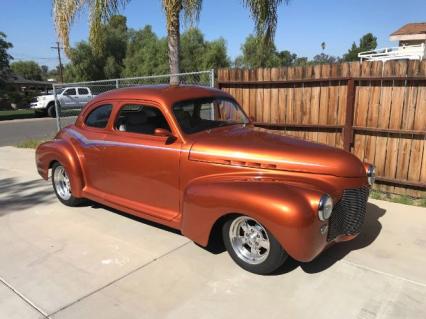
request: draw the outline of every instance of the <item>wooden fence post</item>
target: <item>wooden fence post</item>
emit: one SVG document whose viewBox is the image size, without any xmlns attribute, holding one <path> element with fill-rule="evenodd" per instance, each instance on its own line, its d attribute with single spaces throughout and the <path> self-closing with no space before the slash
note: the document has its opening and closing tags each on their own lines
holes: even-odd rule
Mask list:
<svg viewBox="0 0 426 319">
<path fill-rule="evenodd" d="M 353 78 L 349 78 L 347 84 L 346 110 L 345 124 L 343 130 L 343 144 L 344 150 L 350 152 L 354 137 L 353 124 L 354 117 L 355 95 L 355 81 Z"/>
</svg>

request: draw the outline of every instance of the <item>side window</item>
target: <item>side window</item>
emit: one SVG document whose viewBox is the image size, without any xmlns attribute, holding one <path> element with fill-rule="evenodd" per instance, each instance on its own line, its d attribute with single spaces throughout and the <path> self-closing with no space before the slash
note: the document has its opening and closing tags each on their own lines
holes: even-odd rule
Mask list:
<svg viewBox="0 0 426 319">
<path fill-rule="evenodd" d="M 76 90 L 75 88 L 71 88 L 66 90 L 65 90 L 63 94 L 64 95 L 68 96 L 72 95 L 76 95 Z"/>
<path fill-rule="evenodd" d="M 112 105 L 107 104 L 109 105 L 103 105 L 96 108 L 92 111 L 89 114 L 86 118 L 85 123 L 88 127 L 104 128 L 106 127 L 112 110 Z"/>
<path fill-rule="evenodd" d="M 142 105 L 126 105 L 122 107 L 119 113 L 115 124 L 115 128 L 120 131 L 130 132 L 144 134 L 148 134 L 153 135 L 156 128 L 162 128 L 171 131 L 167 121 L 162 113 L 158 108 Z"/>
<path fill-rule="evenodd" d="M 81 95 L 88 95 L 89 93 L 88 89 L 86 88 L 78 88 L 78 94 Z"/>
</svg>

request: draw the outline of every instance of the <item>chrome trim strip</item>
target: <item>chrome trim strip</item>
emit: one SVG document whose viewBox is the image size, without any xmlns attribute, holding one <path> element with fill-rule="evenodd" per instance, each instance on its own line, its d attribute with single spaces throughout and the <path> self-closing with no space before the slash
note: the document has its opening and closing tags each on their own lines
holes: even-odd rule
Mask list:
<svg viewBox="0 0 426 319">
<path fill-rule="evenodd" d="M 178 149 L 171 148 L 159 146 L 150 146 L 141 144 L 133 143 L 117 142 L 101 140 L 93 140 L 89 139 L 80 133 L 72 129 L 66 128 L 63 130 L 65 131 L 69 134 L 75 138 L 81 143 L 83 147 L 100 146 L 104 145 L 105 146 L 117 146 L 142 148 L 151 149 L 157 149 L 171 151 L 181 151 Z"/>
<path fill-rule="evenodd" d="M 197 151 L 193 150 L 184 150 L 160 146 L 149 146 L 141 144 L 134 143 L 116 142 L 101 140 L 90 140 L 80 133 L 72 129 L 68 128 L 63 128 L 66 132 L 75 138 L 81 143 L 83 147 L 100 146 L 98 145 L 125 147 L 132 147 L 150 149 L 169 151 L 175 151 L 179 152 L 196 154 L 201 155 L 205 155 L 215 157 L 221 159 L 221 154 Z M 258 161 L 262 163 L 268 164 L 283 163 L 281 164 L 300 165 L 322 167 L 322 165 L 313 163 L 304 163 L 296 161 L 292 161 L 280 159 L 275 159 L 272 161 L 266 161 L 266 162 L 262 159 L 250 157 L 249 154 L 238 152 L 236 152 L 230 157 L 238 159 L 244 159 L 244 161 L 256 162 Z M 206 162 L 210 162 L 215 163 L 215 160 L 206 160 Z M 243 167 L 249 167 L 248 165 Z M 276 168 L 279 170 L 281 168 Z"/>
</svg>

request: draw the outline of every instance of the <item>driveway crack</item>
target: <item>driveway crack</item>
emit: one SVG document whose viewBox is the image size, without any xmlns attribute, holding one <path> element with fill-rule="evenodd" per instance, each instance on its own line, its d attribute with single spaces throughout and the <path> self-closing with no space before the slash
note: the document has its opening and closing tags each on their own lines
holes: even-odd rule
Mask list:
<svg viewBox="0 0 426 319">
<path fill-rule="evenodd" d="M 0 281 L 14 293 L 26 303 L 42 315 L 46 318 L 48 318 L 48 314 L 30 300 L 16 289 L 4 279 L 5 278 L 0 277 Z"/>
<path fill-rule="evenodd" d="M 87 298 L 106 288 L 127 277 L 153 263 L 171 254 L 187 245 L 193 241 L 188 240 L 188 241 L 181 245 L 163 254 L 136 268 L 121 276 L 89 293 L 81 297 L 67 305 L 64 306 L 59 309 L 48 315 L 47 314 L 48 318 L 49 318 L 79 302 L 82 300 Z"/>
</svg>

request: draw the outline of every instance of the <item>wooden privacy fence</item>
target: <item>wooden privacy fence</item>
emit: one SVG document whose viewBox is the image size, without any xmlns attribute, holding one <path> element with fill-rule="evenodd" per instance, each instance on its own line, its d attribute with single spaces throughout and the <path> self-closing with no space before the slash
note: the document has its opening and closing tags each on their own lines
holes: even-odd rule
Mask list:
<svg viewBox="0 0 426 319">
<path fill-rule="evenodd" d="M 315 141 L 346 149 L 352 152 L 361 159 L 376 164 L 378 187 L 382 191 L 418 197 L 426 197 L 426 61 L 389 61 L 385 63 L 379 62 L 357 62 L 337 64 L 328 64 L 300 67 L 245 69 L 218 69 L 217 86 L 234 96 L 243 107 L 247 114 L 255 119 L 257 125 L 278 134 L 284 134 Z"/>
</svg>

